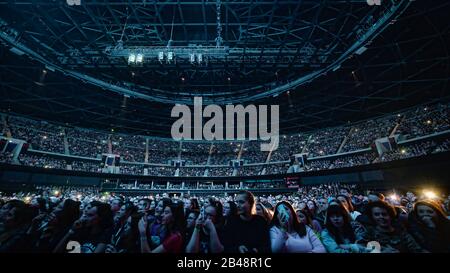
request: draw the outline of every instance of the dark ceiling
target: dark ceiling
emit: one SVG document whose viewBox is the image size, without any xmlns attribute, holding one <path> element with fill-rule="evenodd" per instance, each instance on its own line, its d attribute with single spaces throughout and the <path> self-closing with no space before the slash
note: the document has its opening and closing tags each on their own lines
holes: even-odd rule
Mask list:
<svg viewBox="0 0 450 273">
<path fill-rule="evenodd" d="M 62 1 L 0 1 L 0 26 L 2 31 L 16 38 L 13 42 L 21 43 L 40 54 L 45 60 L 15 53 L 11 41 L 3 41 L 0 51 L 0 111 L 82 127 L 161 136 L 169 136 L 172 122 L 170 112 L 174 103 L 190 101 L 195 94 L 222 103 L 229 103 L 280 104 L 280 128 L 283 133 L 308 131 L 379 116 L 420 104 L 446 100 L 449 95 L 450 58 L 449 1 L 413 1 L 396 20 L 390 20 L 386 28 L 364 42 L 367 50 L 360 55 L 353 52 L 346 56 L 347 49 L 357 42 L 368 28 L 367 24 L 386 14 L 385 7 L 372 7 L 361 1 L 280 1 L 222 1 L 221 6 L 221 30 L 222 44 L 235 51 L 222 59 L 209 58 L 207 63 L 193 64 L 182 58 L 175 63 L 160 63 L 154 58 L 146 57 L 141 67 L 128 66 L 126 58 L 113 58 L 104 52 L 107 47 L 116 45 L 122 39 L 125 47 L 166 47 L 172 35 L 173 47 L 186 47 L 190 44 L 215 45 L 217 34 L 216 1 L 82 1 L 82 7 L 69 7 Z M 122 88 L 143 94 L 148 97 L 124 95 L 73 77 L 67 72 L 76 71 Z M 273 90 L 319 71 L 316 78 L 278 92 Z M 343 55 L 346 60 L 339 66 L 331 66 Z M 238 50 L 259 52 L 254 56 Z"/>
</svg>

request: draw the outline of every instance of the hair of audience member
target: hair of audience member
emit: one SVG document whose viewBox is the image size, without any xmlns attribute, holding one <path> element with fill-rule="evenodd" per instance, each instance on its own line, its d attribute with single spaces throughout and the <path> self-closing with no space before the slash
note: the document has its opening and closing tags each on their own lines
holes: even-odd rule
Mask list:
<svg viewBox="0 0 450 273">
<path fill-rule="evenodd" d="M 265 207 L 265 205 L 260 202 L 259 201 L 256 205 L 257 208 L 259 205 L 262 212 L 263 216 L 267 223 L 270 223 L 272 219 L 273 215 L 273 214 L 270 210 Z"/>
<path fill-rule="evenodd" d="M 113 214 L 111 210 L 111 206 L 109 204 L 98 201 L 93 201 L 89 204 L 91 204 L 91 208 L 97 207 L 97 213 L 99 220 L 99 227 L 103 229 L 107 229 L 113 226 Z"/>
<path fill-rule="evenodd" d="M 416 202 L 414 205 L 413 210 L 414 216 L 418 219 L 419 219 L 417 210 L 420 205 L 429 207 L 434 210 L 437 216 L 437 220 L 438 220 L 437 226 L 442 227 L 443 224 L 449 224 L 450 220 L 447 218 L 446 214 L 438 202 L 433 200 L 427 199 L 423 200 L 421 200 Z"/>
<path fill-rule="evenodd" d="M 14 202 L 8 203 L 10 208 L 9 209 L 10 212 L 13 209 L 15 209 L 14 216 L 14 228 L 19 228 L 24 226 L 30 223 L 33 217 L 33 211 L 31 207 L 30 207 L 22 201 L 19 200 L 18 202 Z"/>
<path fill-rule="evenodd" d="M 345 238 L 349 238 L 351 241 L 355 241 L 355 235 L 352 228 L 351 223 L 351 219 L 345 208 L 341 204 L 329 205 L 326 213 L 325 226 L 329 233 L 334 237 L 335 241 L 339 244 L 344 244 L 344 239 L 341 235 L 339 231 L 332 223 L 331 219 L 330 219 L 332 215 L 338 215 L 343 217 L 344 224 L 343 231 Z"/>
<path fill-rule="evenodd" d="M 180 232 L 184 237 L 185 231 L 184 233 L 185 229 L 186 226 L 184 212 L 184 207 L 182 204 L 170 202 L 164 206 L 163 210 L 167 207 L 169 207 L 171 211 L 173 220 L 167 227 L 168 232 L 171 233 L 176 232 Z"/>
<path fill-rule="evenodd" d="M 43 197 L 38 197 L 36 200 L 36 201 L 38 205 L 38 209 L 45 212 L 47 211 L 47 203 L 46 199 L 42 198 Z"/>
<path fill-rule="evenodd" d="M 372 191 L 368 193 L 367 196 L 372 195 L 374 195 L 378 197 L 379 200 L 380 198 L 380 201 L 385 201 L 385 197 L 382 193 L 373 191 Z"/>
<path fill-rule="evenodd" d="M 122 206 L 125 206 L 125 210 L 127 215 L 130 215 L 136 212 L 137 210 L 136 206 L 134 206 L 133 202 L 129 201 L 127 201 L 123 203 Z"/>
<path fill-rule="evenodd" d="M 375 224 L 372 213 L 373 208 L 381 208 L 386 210 L 392 221 L 393 220 L 396 218 L 397 214 L 395 208 L 391 205 L 384 201 L 374 201 L 376 202 L 371 202 L 366 205 L 366 211 L 367 215 L 372 223 L 373 224 Z"/>
<path fill-rule="evenodd" d="M 352 192 L 350 189 L 351 188 L 345 187 L 340 187 L 339 189 L 339 193 L 341 190 L 344 190 L 350 194 L 351 196 Z"/>
<path fill-rule="evenodd" d="M 193 210 L 200 210 L 200 208 L 199 203 L 197 198 L 191 198 L 190 201 L 190 208 L 188 208 L 192 211 Z"/>
<path fill-rule="evenodd" d="M 342 194 L 340 194 L 336 196 L 336 198 L 339 202 L 339 198 L 338 200 L 339 197 L 343 197 L 346 201 L 348 205 L 348 208 L 349 212 L 353 212 L 354 210 L 354 208 L 351 200 L 350 197 L 347 196 Z"/>
<path fill-rule="evenodd" d="M 200 213 L 198 210 L 193 210 L 187 209 L 185 212 L 185 221 L 187 225 L 187 220 L 190 214 L 194 214 L 195 218 L 196 219 L 197 219 Z M 195 226 L 195 222 L 194 220 L 194 224 Z"/>
<path fill-rule="evenodd" d="M 270 227 L 275 226 L 279 228 L 281 225 L 278 218 L 278 208 L 280 205 L 284 205 L 288 208 L 290 212 L 292 217 L 292 223 L 294 232 L 295 231 L 300 235 L 298 236 L 303 237 L 307 234 L 306 230 L 306 226 L 300 222 L 294 209 L 290 203 L 286 201 L 281 201 L 275 206 L 274 210 L 274 214 L 270 223 Z"/>
<path fill-rule="evenodd" d="M 313 216 L 309 208 L 307 207 L 304 208 L 300 210 L 295 211 L 297 212 L 301 212 L 305 217 L 306 221 L 306 225 L 309 225 L 307 226 L 312 227 Z"/>
<path fill-rule="evenodd" d="M 307 199 L 306 205 L 307 203 L 307 207 L 311 212 L 313 214 L 314 214 L 318 208 L 317 209 L 317 204 L 313 199 L 309 199 L 308 201 Z M 312 211 L 311 210 L 308 205 L 308 202 L 312 202 L 314 207 L 314 212 Z"/>
<path fill-rule="evenodd" d="M 217 226 L 222 226 L 224 223 L 223 210 L 223 206 L 221 202 L 217 200 L 214 200 L 214 201 L 210 203 L 210 206 L 214 208 L 216 212 L 215 223 L 213 223 Z"/>
<path fill-rule="evenodd" d="M 251 210 L 250 210 L 252 215 L 256 214 L 255 201 L 255 196 L 250 191 L 244 190 L 240 190 L 238 193 L 238 195 L 245 195 L 245 200 L 249 203 Z"/>
<path fill-rule="evenodd" d="M 63 227 L 71 225 L 80 215 L 80 202 L 72 200 L 73 199 L 67 199 L 62 202 L 64 202 L 62 210 L 59 216 L 58 217 L 60 225 Z"/>
<path fill-rule="evenodd" d="M 227 201 L 227 203 L 228 203 L 230 207 L 230 211 L 229 216 L 231 217 L 236 216 L 238 215 L 238 211 L 236 203 L 233 201 Z"/>
</svg>

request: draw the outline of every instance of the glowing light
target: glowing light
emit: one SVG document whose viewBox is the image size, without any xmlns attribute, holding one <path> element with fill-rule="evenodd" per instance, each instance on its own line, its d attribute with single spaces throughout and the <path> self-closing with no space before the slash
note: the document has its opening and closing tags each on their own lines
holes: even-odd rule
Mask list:
<svg viewBox="0 0 450 273">
<path fill-rule="evenodd" d="M 77 199 L 81 199 L 82 197 L 81 193 L 80 195 L 79 193 L 77 196 Z"/>
<path fill-rule="evenodd" d="M 424 192 L 423 192 L 426 198 L 433 199 L 437 198 L 437 194 L 434 192 L 430 190 L 424 190 Z"/>
<path fill-rule="evenodd" d="M 405 154 L 406 153 L 406 149 L 402 149 L 401 152 L 401 154 Z"/>
<path fill-rule="evenodd" d="M 142 63 L 143 61 L 143 54 L 137 54 L 136 59 L 136 63 Z"/>
<path fill-rule="evenodd" d="M 433 122 L 431 120 L 427 120 L 427 124 L 431 124 Z"/>
<path fill-rule="evenodd" d="M 396 194 L 394 193 L 390 195 L 389 198 L 394 201 L 398 201 L 399 200 L 399 196 Z"/>
<path fill-rule="evenodd" d="M 61 193 L 57 190 L 55 190 L 54 193 L 55 196 L 59 195 Z"/>
<path fill-rule="evenodd" d="M 168 52 L 167 55 L 167 61 L 170 61 L 168 62 L 172 61 L 174 57 L 174 53 L 172 52 Z"/>
<path fill-rule="evenodd" d="M 128 58 L 128 63 L 135 63 L 136 59 L 136 55 L 134 54 L 130 54 Z"/>
<path fill-rule="evenodd" d="M 31 197 L 28 196 L 24 198 L 24 202 L 27 203 L 29 203 L 31 201 Z"/>
</svg>

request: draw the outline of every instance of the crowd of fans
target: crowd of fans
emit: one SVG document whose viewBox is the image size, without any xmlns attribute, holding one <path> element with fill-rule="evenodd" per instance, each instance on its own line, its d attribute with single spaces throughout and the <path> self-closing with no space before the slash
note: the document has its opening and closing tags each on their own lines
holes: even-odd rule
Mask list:
<svg viewBox="0 0 450 273">
<path fill-rule="evenodd" d="M 370 148 L 376 138 L 388 136 L 394 132 L 409 140 L 418 137 L 423 137 L 438 132 L 444 132 L 450 129 L 449 104 L 438 104 L 430 106 L 423 106 L 398 114 L 347 126 L 324 129 L 308 134 L 280 136 L 278 149 L 271 152 L 260 152 L 261 141 L 226 141 L 206 142 L 192 141 L 178 142 L 169 140 L 126 135 L 53 125 L 46 122 L 40 122 L 13 116 L 2 115 L 2 121 L 4 136 L 30 141 L 32 149 L 61 154 L 81 156 L 98 159 L 102 153 L 112 153 L 119 154 L 123 163 L 119 168 L 122 174 L 144 174 L 144 165 L 133 165 L 128 163 L 144 163 L 148 150 L 148 164 L 170 165 L 170 160 L 183 160 L 187 167 L 179 168 L 179 176 L 203 176 L 208 168 L 208 176 L 229 176 L 233 174 L 233 168 L 229 167 L 231 161 L 241 159 L 244 163 L 244 167 L 236 168 L 235 175 L 241 175 L 272 174 L 288 172 L 289 167 L 281 164 L 273 165 L 278 162 L 289 163 L 292 159 L 293 154 L 305 153 L 309 156 L 305 166 L 300 166 L 302 171 L 309 171 L 347 167 L 395 160 L 440 152 L 449 150 L 449 138 L 435 140 L 436 137 L 402 144 L 393 150 L 377 155 L 372 152 L 355 153 L 356 150 Z M 11 153 L 0 153 L 0 162 L 42 167 L 67 169 L 67 165 L 73 160 L 78 160 L 72 165 L 72 170 L 97 171 L 98 167 L 95 162 L 75 159 L 74 157 L 52 157 L 42 154 L 30 153 L 21 154 L 17 162 Z M 173 176 L 177 167 L 147 166 L 149 175 Z M 255 163 L 265 163 L 269 163 L 261 167 L 251 167 L 245 165 Z M 339 155 L 345 152 L 353 153 L 349 155 Z M 192 165 L 205 167 L 195 169 Z M 206 167 L 207 164 L 220 167 Z M 324 156 L 337 155 L 332 157 Z"/>
<path fill-rule="evenodd" d="M 450 109 L 448 104 L 440 104 L 429 107 L 430 106 L 419 107 L 413 110 L 407 112 L 403 114 L 404 119 L 402 121 L 398 129 L 398 133 L 400 133 L 406 136 L 406 138 L 410 139 L 443 131 L 450 130 Z"/>
<path fill-rule="evenodd" d="M 342 149 L 342 152 L 354 151 L 366 148 L 370 146 L 373 142 L 375 140 L 379 138 L 389 136 L 396 124 L 399 118 L 395 116 L 392 116 L 384 118 L 375 120 L 370 120 L 353 127 L 348 137 L 348 139 Z"/>
<path fill-rule="evenodd" d="M 450 139 L 440 140 L 434 141 L 436 140 L 428 141 L 422 141 L 408 145 L 401 145 L 397 148 L 391 151 L 386 152 L 381 155 L 374 160 L 374 162 L 384 162 L 391 161 L 420 156 L 442 152 L 450 150 Z"/>
<path fill-rule="evenodd" d="M 403 194 L 363 191 L 356 185 L 327 184 L 300 187 L 299 191 L 289 195 L 266 195 L 256 196 L 249 191 L 241 190 L 234 194 L 191 196 L 187 194 L 171 197 L 167 194 L 125 196 L 113 193 L 100 192 L 98 188 L 54 187 L 48 186 L 38 187 L 31 192 L 0 193 L 0 253 L 22 252 L 45 253 L 81 252 L 86 253 L 314 253 L 450 253 L 450 196 L 446 196 L 407 192 Z M 134 188 L 132 183 L 124 187 Z"/>
<path fill-rule="evenodd" d="M 312 135 L 308 142 L 308 144 L 305 149 L 305 152 L 310 154 L 315 157 L 327 155 L 331 155 L 337 153 L 338 150 L 345 137 L 348 133 L 349 129 L 348 127 L 340 127 L 336 128 L 331 128 L 319 131 Z"/>
<path fill-rule="evenodd" d="M 67 169 L 67 163 L 65 159 L 59 159 L 46 156 L 27 154 L 20 154 L 18 159 L 21 165 L 37 167 L 41 168 L 60 169 Z"/>
<path fill-rule="evenodd" d="M 64 154 L 65 150 L 63 138 L 64 132 L 62 128 L 50 125 L 44 122 L 39 122 L 10 117 L 9 122 L 9 129 L 12 137 L 24 140 L 32 144 L 33 149 L 51 152 Z"/>
<path fill-rule="evenodd" d="M 290 155 L 301 152 L 306 144 L 307 139 L 306 135 L 299 134 L 301 135 L 280 136 L 279 138 L 279 142 L 278 149 L 273 151 L 270 158 L 270 162 L 276 162 L 289 160 Z"/>
<path fill-rule="evenodd" d="M 208 170 L 207 176 L 211 177 L 218 176 L 238 176 L 252 176 L 266 174 L 282 174 L 287 172 L 316 171 L 358 166 L 381 162 L 385 162 L 449 151 L 450 149 L 450 138 L 442 138 L 434 140 L 424 140 L 400 145 L 395 149 L 391 151 L 385 152 L 380 155 L 371 150 L 352 154 L 345 154 L 331 157 L 317 158 L 311 160 L 307 160 L 304 165 L 297 162 L 298 168 L 288 163 L 272 163 L 252 166 L 246 165 L 238 167 L 178 167 L 123 163 L 119 164 L 119 172 L 123 174 L 136 175 L 144 175 L 144 168 L 148 169 L 147 175 L 156 176 L 173 176 L 177 175 L 175 170 L 179 169 L 178 176 L 195 177 L 200 177 L 205 176 L 205 170 Z M 18 159 L 21 165 L 45 168 L 62 169 L 68 169 L 67 165 L 72 165 L 71 170 L 94 172 L 101 172 L 101 165 L 99 161 L 85 160 L 71 160 L 71 158 L 53 157 L 44 154 L 28 153 L 21 153 Z M 0 162 L 12 164 L 12 153 L 0 153 Z M 233 172 L 235 168 L 237 172 Z"/>
</svg>

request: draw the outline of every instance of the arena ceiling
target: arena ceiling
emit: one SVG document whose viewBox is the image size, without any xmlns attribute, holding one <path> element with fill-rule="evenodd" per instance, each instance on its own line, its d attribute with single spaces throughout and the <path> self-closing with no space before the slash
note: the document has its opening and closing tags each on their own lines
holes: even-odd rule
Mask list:
<svg viewBox="0 0 450 273">
<path fill-rule="evenodd" d="M 417 105 L 446 99 L 449 93 L 448 84 L 450 72 L 448 15 L 450 11 L 450 3 L 444 0 L 430 1 L 382 1 L 380 6 L 369 6 L 366 1 L 257 1 L 172 1 L 95 1 L 81 0 L 81 6 L 70 6 L 64 1 L 30 1 L 0 1 L 0 81 L 0 110 L 69 125 L 151 135 L 169 136 L 171 123 L 170 110 L 175 103 L 192 103 L 193 96 L 202 96 L 205 102 L 223 104 L 231 103 L 280 104 L 281 132 L 299 132 L 340 125 L 385 114 Z M 141 54 L 143 59 L 142 63 L 136 62 L 136 57 Z M 130 63 L 130 54 L 135 57 Z"/>
</svg>

